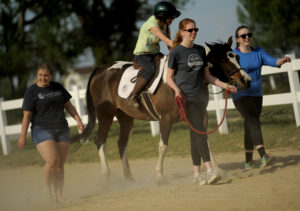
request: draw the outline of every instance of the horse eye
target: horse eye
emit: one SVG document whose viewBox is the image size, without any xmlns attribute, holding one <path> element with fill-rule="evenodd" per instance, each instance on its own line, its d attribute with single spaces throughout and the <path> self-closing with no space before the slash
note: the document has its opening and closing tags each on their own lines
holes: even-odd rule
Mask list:
<svg viewBox="0 0 300 211">
<path fill-rule="evenodd" d="M 234 58 L 234 54 L 233 53 L 229 53 L 228 55 L 230 58 Z"/>
</svg>

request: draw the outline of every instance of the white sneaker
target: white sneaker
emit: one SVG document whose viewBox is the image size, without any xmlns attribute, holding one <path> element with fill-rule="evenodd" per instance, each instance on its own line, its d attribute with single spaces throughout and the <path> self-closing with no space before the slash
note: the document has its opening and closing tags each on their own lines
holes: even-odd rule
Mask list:
<svg viewBox="0 0 300 211">
<path fill-rule="evenodd" d="M 223 178 L 218 174 L 215 172 L 213 168 L 212 168 L 208 170 L 207 173 L 207 182 L 208 184 L 212 184 L 216 183 Z"/>
<path fill-rule="evenodd" d="M 195 174 L 193 177 L 193 184 L 205 185 L 207 183 L 206 180 L 205 176 L 202 174 Z"/>
</svg>

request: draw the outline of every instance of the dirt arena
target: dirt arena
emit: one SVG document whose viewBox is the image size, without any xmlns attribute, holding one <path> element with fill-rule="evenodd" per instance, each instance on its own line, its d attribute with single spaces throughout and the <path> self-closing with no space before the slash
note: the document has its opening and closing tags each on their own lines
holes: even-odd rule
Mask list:
<svg viewBox="0 0 300 211">
<path fill-rule="evenodd" d="M 64 204 L 56 205 L 48 205 L 42 191 L 42 167 L 28 167 L 0 170 L 0 210 L 6 211 L 15 210 L 30 210 L 91 211 L 128 210 L 132 211 L 155 210 L 169 211 L 211 210 L 300 210 L 300 150 L 283 149 L 270 152 L 277 157 L 272 165 L 263 169 L 249 170 L 243 170 L 243 164 L 244 156 L 242 152 L 238 153 L 227 153 L 214 155 L 219 164 L 223 178 L 218 184 L 201 186 L 192 184 L 192 169 L 190 157 L 181 158 L 167 157 L 165 161 L 165 173 L 168 183 L 160 186 L 156 184 L 154 171 L 156 159 L 138 160 L 131 161 L 131 168 L 136 182 L 126 182 L 123 178 L 120 160 L 109 162 L 112 174 L 108 182 L 101 173 L 100 163 L 76 164 L 66 164 L 65 196 L 67 200 Z"/>
</svg>

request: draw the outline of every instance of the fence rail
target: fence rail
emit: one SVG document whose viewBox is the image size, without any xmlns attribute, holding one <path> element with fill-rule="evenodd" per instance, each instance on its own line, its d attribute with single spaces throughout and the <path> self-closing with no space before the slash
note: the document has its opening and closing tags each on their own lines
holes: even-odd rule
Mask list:
<svg viewBox="0 0 300 211">
<path fill-rule="evenodd" d="M 263 106 L 279 105 L 288 104 L 292 104 L 293 106 L 296 125 L 298 128 L 300 125 L 300 89 L 298 72 L 296 71 L 300 70 L 300 59 L 295 59 L 295 55 L 289 55 L 292 59 L 291 63 L 286 63 L 280 68 L 275 68 L 264 66 L 262 69 L 262 75 L 271 75 L 281 73 L 287 73 L 289 81 L 290 88 L 290 92 L 280 94 L 264 95 Z M 4 101 L 0 97 L 0 130 L 2 147 L 4 155 L 8 155 L 11 151 L 9 136 L 13 135 L 20 134 L 21 130 L 21 124 L 11 125 L 7 125 L 6 112 L 7 110 L 21 109 L 23 99 L 20 99 Z M 85 96 L 86 89 L 81 89 L 77 86 L 73 86 L 72 90 L 68 92 L 72 95 L 72 102 L 81 117 L 84 124 L 87 124 L 88 118 L 84 108 Z M 221 95 L 213 95 L 214 99 L 209 102 L 207 110 L 216 112 L 216 117 L 218 122 L 220 122 L 222 117 L 223 111 L 225 105 L 225 101 Z M 159 129 L 158 122 L 152 121 L 154 122 L 150 122 L 151 127 L 152 135 L 155 135 L 159 133 Z M 221 134 L 227 134 L 228 130 L 226 118 L 221 126 L 220 125 L 219 132 Z M 67 120 L 70 127 L 76 125 L 76 121 L 71 117 L 67 117 Z M 234 109 L 233 101 L 229 98 L 227 108 L 230 109 Z M 220 91 L 220 87 L 212 86 L 213 92 L 215 93 Z"/>
</svg>

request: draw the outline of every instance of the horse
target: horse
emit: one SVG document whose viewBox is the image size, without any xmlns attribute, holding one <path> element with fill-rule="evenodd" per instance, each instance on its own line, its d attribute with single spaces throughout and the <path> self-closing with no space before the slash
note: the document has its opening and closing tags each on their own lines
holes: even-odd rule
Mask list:
<svg viewBox="0 0 300 211">
<path fill-rule="evenodd" d="M 124 177 L 129 180 L 134 180 L 129 165 L 127 153 L 127 146 L 131 131 L 133 127 L 134 119 L 151 121 L 156 120 L 147 111 L 144 106 L 135 107 L 130 105 L 125 98 L 121 98 L 118 94 L 118 87 L 121 77 L 127 67 L 134 65 L 130 62 L 113 62 L 115 63 L 102 65 L 94 69 L 89 79 L 86 94 L 86 98 L 88 117 L 88 123 L 83 133 L 75 136 L 71 140 L 72 144 L 76 143 L 75 148 L 78 147 L 87 140 L 95 125 L 97 117 L 98 123 L 98 130 L 94 139 L 99 155 L 103 173 L 108 178 L 110 174 L 105 152 L 106 139 L 114 118 L 116 117 L 120 126 L 120 133 L 118 141 L 119 152 L 123 168 Z M 247 89 L 250 85 L 251 78 L 246 73 L 240 66 L 238 56 L 231 50 L 232 40 L 231 36 L 227 42 L 205 43 L 210 51 L 207 55 L 211 74 L 223 81 L 234 85 L 240 89 Z M 163 81 L 161 81 L 158 88 L 151 96 L 154 105 L 156 110 L 160 115 L 159 123 L 160 127 L 159 153 L 155 169 L 157 182 L 159 183 L 164 181 L 163 170 L 163 161 L 167 149 L 169 136 L 173 124 L 180 121 L 180 116 L 178 108 L 175 102 L 175 92 Z M 207 97 L 207 104 L 209 99 Z"/>
</svg>

